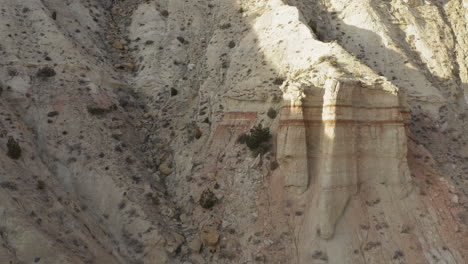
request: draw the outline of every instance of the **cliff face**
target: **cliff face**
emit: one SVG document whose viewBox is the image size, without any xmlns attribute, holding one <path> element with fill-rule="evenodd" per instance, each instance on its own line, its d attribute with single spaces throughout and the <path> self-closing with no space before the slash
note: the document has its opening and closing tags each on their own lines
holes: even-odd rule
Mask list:
<svg viewBox="0 0 468 264">
<path fill-rule="evenodd" d="M 278 133 L 278 158 L 285 175 L 286 186 L 296 187 L 305 190 L 310 187 L 317 201 L 315 216 L 319 214 L 317 230 L 321 237 L 328 239 L 332 238 L 335 225 L 342 214 L 351 197 L 358 193 L 358 189 L 372 187 L 379 184 L 387 185 L 398 196 L 405 195 L 409 190 L 410 175 L 406 160 L 405 110 L 401 106 L 395 90 L 385 91 L 381 82 L 375 82 L 370 87 L 356 80 L 342 79 L 327 79 L 321 88 L 313 87 L 306 90 L 306 95 L 301 105 L 283 108 L 279 123 L 281 128 Z M 291 146 L 304 146 L 304 150 L 296 149 L 290 153 L 284 153 L 283 149 Z M 290 163 L 282 164 L 282 158 L 287 156 L 298 162 L 290 167 Z"/>
<path fill-rule="evenodd" d="M 242 0 L 148 1 L 132 0 L 122 1 L 2 0 L 0 4 L 0 220 L 0 263 L 467 263 L 468 185 L 467 109 L 468 91 L 467 2 L 462 0 L 432 1 L 380 1 Z M 259 123 L 273 134 L 262 151 L 252 152 L 238 139 Z M 21 155 L 15 156 L 15 143 L 21 147 Z"/>
<path fill-rule="evenodd" d="M 381 263 L 405 261 L 409 263 L 435 263 L 442 261 L 449 263 L 459 263 L 464 261 L 465 247 L 453 246 L 451 251 L 444 250 L 449 242 L 446 236 L 454 231 L 452 225 L 457 220 L 450 212 L 430 213 L 426 199 L 421 197 L 407 163 L 407 145 L 406 126 L 408 122 L 408 112 L 393 86 L 380 80 L 368 84 L 348 79 L 327 79 L 322 87 L 309 87 L 304 89 L 305 97 L 301 105 L 284 106 L 280 116 L 278 135 L 278 158 L 281 168 L 275 176 L 284 181 L 286 187 L 299 190 L 300 195 L 288 193 L 284 194 L 293 204 L 297 251 L 297 261 L 303 263 L 326 262 L 337 263 L 344 260 L 354 263 Z M 306 142 L 306 148 L 297 148 L 289 153 L 285 151 L 291 144 L 302 146 L 302 142 Z M 427 249 L 434 256 L 433 260 L 426 260 Z M 413 248 L 416 240 L 421 248 Z"/>
</svg>

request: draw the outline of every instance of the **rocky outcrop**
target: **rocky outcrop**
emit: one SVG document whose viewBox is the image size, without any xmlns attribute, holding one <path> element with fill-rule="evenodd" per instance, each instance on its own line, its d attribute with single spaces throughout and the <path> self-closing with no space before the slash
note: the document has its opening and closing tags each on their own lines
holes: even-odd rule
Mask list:
<svg viewBox="0 0 468 264">
<path fill-rule="evenodd" d="M 341 78 L 330 78 L 325 81 L 323 87 L 310 87 L 304 88 L 305 97 L 300 104 L 293 104 L 282 108 L 277 138 L 278 152 L 277 156 L 285 176 L 285 185 L 301 187 L 304 192 L 311 183 L 317 205 L 318 224 L 317 230 L 323 238 L 331 239 L 334 227 L 342 214 L 350 198 L 355 195 L 360 187 L 378 182 L 388 184 L 400 195 L 405 194 L 410 186 L 409 170 L 406 162 L 405 107 L 401 106 L 396 90 L 386 90 L 382 87 L 389 84 L 376 81 L 372 87 L 357 80 Z M 291 164 L 287 157 L 296 162 Z"/>
</svg>

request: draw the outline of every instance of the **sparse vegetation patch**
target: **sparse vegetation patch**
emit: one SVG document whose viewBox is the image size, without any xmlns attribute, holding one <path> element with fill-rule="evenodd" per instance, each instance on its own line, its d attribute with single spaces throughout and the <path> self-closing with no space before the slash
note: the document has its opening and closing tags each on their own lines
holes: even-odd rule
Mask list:
<svg viewBox="0 0 468 264">
<path fill-rule="evenodd" d="M 231 27 L 231 24 L 229 23 L 223 23 L 225 24 L 221 24 L 220 27 L 222 29 L 227 29 Z"/>
<path fill-rule="evenodd" d="M 275 109 L 271 108 L 270 107 L 267 113 L 267 116 L 272 119 L 275 119 L 277 115 L 277 111 Z"/>
<path fill-rule="evenodd" d="M 9 137 L 7 144 L 7 148 L 8 150 L 7 155 L 12 159 L 18 160 L 21 156 L 22 151 L 20 145 L 19 147 L 19 143 L 12 137 Z"/>
<path fill-rule="evenodd" d="M 234 41 L 230 41 L 228 45 L 228 47 L 232 49 L 232 47 L 233 49 L 236 45 Z"/>
<path fill-rule="evenodd" d="M 52 77 L 56 75 L 56 73 L 54 69 L 49 67 L 45 67 L 40 69 L 39 69 L 37 73 L 36 72 L 36 76 L 43 79 Z"/>
<path fill-rule="evenodd" d="M 104 115 L 110 112 L 114 111 L 118 109 L 116 105 L 114 104 L 106 108 L 90 106 L 87 107 L 87 111 L 92 115 Z"/>
<path fill-rule="evenodd" d="M 278 77 L 274 79 L 273 84 L 278 85 L 282 85 L 285 80 L 285 79 L 281 77 Z"/>
<path fill-rule="evenodd" d="M 202 192 L 202 193 L 199 200 L 199 203 L 203 208 L 208 209 L 212 208 L 218 201 L 217 197 L 215 195 L 210 189 L 207 189 Z"/>
<path fill-rule="evenodd" d="M 37 182 L 37 186 L 36 186 L 38 190 L 44 190 L 46 187 L 46 183 L 42 180 L 38 180 Z"/>
<path fill-rule="evenodd" d="M 260 154 L 264 154 L 270 150 L 271 146 L 270 142 L 271 136 L 269 128 L 265 128 L 260 124 L 250 129 L 250 133 L 246 133 L 242 134 L 238 137 L 237 142 L 241 144 L 246 144 L 249 149 L 256 155 Z"/>
<path fill-rule="evenodd" d="M 163 10 L 159 13 L 164 17 L 168 17 L 169 16 L 169 12 L 167 10 Z"/>
</svg>

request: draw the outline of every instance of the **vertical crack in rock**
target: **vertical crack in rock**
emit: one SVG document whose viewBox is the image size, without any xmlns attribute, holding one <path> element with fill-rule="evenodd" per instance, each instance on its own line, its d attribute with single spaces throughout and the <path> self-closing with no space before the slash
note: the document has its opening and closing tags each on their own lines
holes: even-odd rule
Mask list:
<svg viewBox="0 0 468 264">
<path fill-rule="evenodd" d="M 355 194 L 357 190 L 357 155 L 355 147 L 356 141 L 356 122 L 354 119 L 353 96 L 355 87 L 346 83 L 341 83 L 336 80 L 329 79 L 325 84 L 325 89 L 322 119 L 323 124 L 320 150 L 321 148 L 320 175 L 318 180 L 319 188 L 319 228 L 322 237 L 328 239 L 332 237 L 335 225 L 342 213 L 351 195 Z"/>
<path fill-rule="evenodd" d="M 283 106 L 281 113 L 282 118 L 279 125 L 278 138 L 278 152 L 277 156 L 282 165 L 282 169 L 286 175 L 285 182 L 285 186 L 294 188 L 299 193 L 303 193 L 307 188 L 309 180 L 308 170 L 306 130 L 302 105 L 302 101 L 305 96 L 301 88 L 300 84 L 285 82 L 281 88 L 284 94 L 284 99 L 291 104 Z"/>
</svg>

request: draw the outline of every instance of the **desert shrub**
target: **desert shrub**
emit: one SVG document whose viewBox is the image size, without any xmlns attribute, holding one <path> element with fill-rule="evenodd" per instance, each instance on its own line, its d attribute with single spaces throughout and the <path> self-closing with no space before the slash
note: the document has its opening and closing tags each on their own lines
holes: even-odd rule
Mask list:
<svg viewBox="0 0 468 264">
<path fill-rule="evenodd" d="M 167 10 L 163 10 L 159 13 L 164 17 L 168 17 L 169 16 L 169 12 Z"/>
<path fill-rule="evenodd" d="M 271 108 L 270 107 L 267 113 L 267 116 L 272 119 L 275 119 L 277 115 L 277 111 L 275 109 Z"/>
<path fill-rule="evenodd" d="M 202 132 L 199 127 L 196 127 L 194 131 L 194 137 L 197 139 L 201 138 L 202 134 Z"/>
<path fill-rule="evenodd" d="M 245 133 L 241 134 L 237 139 L 237 143 L 241 144 L 245 144 L 247 141 L 249 137 L 250 136 Z"/>
<path fill-rule="evenodd" d="M 12 77 L 17 76 L 19 74 L 17 70 L 12 68 L 9 68 L 8 71 L 8 75 Z"/>
<path fill-rule="evenodd" d="M 329 59 L 329 63 L 334 66 L 338 65 L 338 60 L 335 58 L 333 57 Z"/>
<path fill-rule="evenodd" d="M 212 208 L 218 201 L 217 197 L 215 195 L 210 189 L 207 189 L 202 192 L 202 193 L 199 200 L 199 203 L 203 208 L 208 209 Z"/>
<path fill-rule="evenodd" d="M 315 259 L 319 259 L 325 261 L 323 262 L 327 262 L 328 261 L 328 257 L 327 257 L 326 253 L 325 253 L 321 251 L 317 251 L 317 250 L 313 253 L 312 258 Z"/>
<path fill-rule="evenodd" d="M 230 41 L 228 45 L 228 47 L 232 49 L 232 47 L 233 49 L 236 45 L 234 41 Z"/>
<path fill-rule="evenodd" d="M 229 23 L 223 23 L 225 24 L 221 24 L 219 27 L 222 29 L 227 29 L 231 27 L 231 24 Z"/>
<path fill-rule="evenodd" d="M 176 38 L 180 43 L 184 44 L 188 43 L 183 37 L 179 36 Z"/>
<path fill-rule="evenodd" d="M 178 90 L 174 88 L 171 88 L 170 92 L 171 94 L 171 96 L 176 96 L 178 94 Z"/>
<path fill-rule="evenodd" d="M 270 128 L 263 128 L 261 124 L 259 124 L 251 129 L 250 128 L 250 133 L 246 134 L 242 134 L 238 137 L 237 142 L 241 144 L 246 144 L 249 149 L 255 154 L 263 154 L 267 152 L 271 149 L 271 145 L 268 141 L 272 138 L 269 129 Z"/>
<path fill-rule="evenodd" d="M 37 186 L 36 186 L 38 190 L 44 190 L 46 187 L 46 183 L 42 180 L 38 180 L 37 182 Z"/>
<path fill-rule="evenodd" d="M 270 151 L 272 146 L 271 143 L 267 142 L 263 142 L 259 144 L 257 148 L 253 149 L 251 149 L 254 156 L 257 156 L 258 154 L 262 154 L 262 155 Z"/>
<path fill-rule="evenodd" d="M 285 79 L 281 77 L 278 77 L 274 79 L 273 84 L 278 85 L 282 85 L 285 80 Z"/>
<path fill-rule="evenodd" d="M 152 193 L 147 193 L 145 194 L 146 198 L 147 199 L 153 203 L 154 205 L 158 205 L 160 204 L 160 200 L 157 196 Z"/>
<path fill-rule="evenodd" d="M 19 159 L 21 156 L 22 151 L 21 148 L 18 143 L 13 137 L 9 137 L 7 144 L 7 148 L 8 150 L 7 155 L 12 159 Z"/>
<path fill-rule="evenodd" d="M 250 130 L 250 134 L 246 142 L 246 144 L 250 149 L 254 149 L 260 147 L 261 144 L 268 141 L 271 137 L 271 135 L 269 131 L 269 128 L 263 128 L 261 124 L 259 124 Z"/>
<path fill-rule="evenodd" d="M 270 168 L 272 171 L 278 168 L 279 167 L 279 163 L 275 160 L 270 163 Z"/>
<path fill-rule="evenodd" d="M 0 187 L 3 188 L 8 189 L 12 191 L 16 191 L 18 190 L 17 186 L 14 182 L 6 181 L 0 183 Z"/>
<path fill-rule="evenodd" d="M 50 117 L 54 117 L 59 115 L 59 112 L 57 111 L 50 111 L 52 112 L 48 112 L 47 116 Z"/>
<path fill-rule="evenodd" d="M 0 95 L 1 97 L 3 90 L 3 88 L 0 84 Z"/>
<path fill-rule="evenodd" d="M 337 61 L 336 57 L 332 56 L 322 56 L 318 59 L 318 63 L 321 63 L 326 61 L 330 63 L 330 65 L 336 66 L 337 64 L 338 66 L 338 59 Z"/>
<path fill-rule="evenodd" d="M 118 108 L 116 104 L 114 104 L 106 108 L 90 106 L 87 107 L 87 111 L 92 115 L 104 115 L 110 112 L 117 110 Z"/>
<path fill-rule="evenodd" d="M 98 107 L 94 107 L 88 106 L 88 108 L 87 109 L 90 114 L 95 115 L 103 115 L 109 112 L 111 110 L 104 108 Z"/>
<path fill-rule="evenodd" d="M 108 109 L 111 111 L 115 111 L 119 109 L 118 108 L 116 104 L 112 104 L 111 107 L 110 105 Z"/>
<path fill-rule="evenodd" d="M 46 67 L 39 69 L 37 73 L 36 74 L 37 77 L 44 78 L 44 79 L 47 78 L 55 76 L 56 74 L 55 70 L 49 67 Z"/>
</svg>

